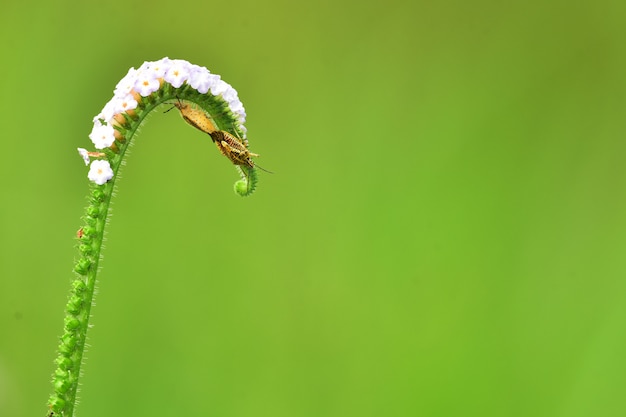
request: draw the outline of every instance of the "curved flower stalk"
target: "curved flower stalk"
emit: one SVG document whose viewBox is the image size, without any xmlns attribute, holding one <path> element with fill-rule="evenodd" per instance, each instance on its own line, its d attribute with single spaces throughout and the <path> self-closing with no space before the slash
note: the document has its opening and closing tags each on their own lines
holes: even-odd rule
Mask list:
<svg viewBox="0 0 626 417">
<path fill-rule="evenodd" d="M 90 137 L 96 150 L 78 149 L 80 155 L 89 167 L 88 177 L 92 184 L 88 206 L 84 218 L 84 224 L 77 233 L 80 256 L 74 267 L 76 275 L 67 305 L 63 334 L 60 341 L 53 380 L 54 391 L 48 402 L 49 409 L 48 416 L 73 417 L 77 390 L 101 251 L 105 225 L 115 182 L 125 154 L 138 129 L 149 113 L 162 103 L 172 103 L 180 110 L 183 119 L 209 136 L 220 152 L 231 160 L 241 175 L 241 179 L 235 183 L 235 192 L 243 197 L 249 195 L 255 190 L 257 181 L 255 166 L 251 159 L 255 155 L 249 151 L 244 124 L 246 113 L 236 91 L 218 75 L 212 74 L 206 69 L 183 60 L 172 60 L 165 58 L 154 62 L 146 62 L 137 69 L 131 68 L 126 76 L 116 86 L 113 97 L 93 120 L 94 124 Z"/>
</svg>

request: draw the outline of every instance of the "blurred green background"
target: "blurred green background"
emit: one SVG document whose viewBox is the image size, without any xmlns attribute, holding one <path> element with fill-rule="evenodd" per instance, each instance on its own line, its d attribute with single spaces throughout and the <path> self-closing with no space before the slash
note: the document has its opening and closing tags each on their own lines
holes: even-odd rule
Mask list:
<svg viewBox="0 0 626 417">
<path fill-rule="evenodd" d="M 465 1 L 177 2 L 20 2 L 9 0 L 0 15 L 2 161 L 0 165 L 0 417 L 44 416 L 76 251 L 74 238 L 86 203 L 88 180 L 76 147 L 90 147 L 91 122 L 129 67 L 167 56 L 206 66 L 234 86 L 247 109 L 250 149 L 262 155 L 258 163 L 276 174 L 261 173 L 259 190 L 244 200 L 231 191 L 238 174 L 205 137 L 173 113 L 153 115 L 138 137 L 120 181 L 109 226 L 78 410 L 80 416 L 613 416 L 626 414 L 626 280 L 626 141 L 626 4 L 622 1 Z"/>
</svg>

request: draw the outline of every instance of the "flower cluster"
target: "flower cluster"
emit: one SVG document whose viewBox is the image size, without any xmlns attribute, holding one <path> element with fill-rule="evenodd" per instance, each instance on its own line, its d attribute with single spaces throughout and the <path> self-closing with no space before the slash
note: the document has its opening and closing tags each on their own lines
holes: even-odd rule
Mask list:
<svg viewBox="0 0 626 417">
<path fill-rule="evenodd" d="M 246 119 L 246 113 L 235 89 L 221 79 L 219 75 L 211 74 L 207 68 L 192 64 L 183 60 L 165 58 L 152 62 L 145 62 L 137 69 L 131 68 L 115 87 L 113 98 L 104 107 L 100 113 L 93 118 L 93 128 L 89 136 L 97 150 L 113 147 L 116 139 L 120 139 L 121 135 L 114 127 L 124 118 L 119 115 L 126 113 L 132 116 L 142 98 L 149 96 L 161 88 L 164 83 L 168 83 L 177 89 L 186 83 L 201 94 L 221 95 L 239 122 L 239 126 L 245 139 L 246 130 L 243 125 Z M 94 160 L 88 177 L 97 184 L 105 184 L 113 175 L 110 166 L 107 161 Z M 88 153 L 82 149 L 78 151 L 88 165 L 89 157 L 96 153 Z M 108 170 L 104 168 L 104 164 L 108 165 Z M 98 172 L 107 174 L 96 174 Z M 99 164 L 94 168 L 95 163 Z"/>
</svg>

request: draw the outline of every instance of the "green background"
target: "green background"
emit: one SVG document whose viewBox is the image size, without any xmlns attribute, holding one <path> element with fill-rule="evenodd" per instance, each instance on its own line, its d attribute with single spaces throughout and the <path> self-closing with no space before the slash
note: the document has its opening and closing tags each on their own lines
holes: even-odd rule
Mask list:
<svg viewBox="0 0 626 417">
<path fill-rule="evenodd" d="M 175 113 L 156 114 L 145 124 L 122 173 L 109 225 L 78 409 L 80 416 L 613 416 L 626 414 L 626 256 L 626 117 L 626 4 L 622 1 L 389 1 L 253 2 L 5 2 L 0 17 L 2 159 L 0 169 L 0 417 L 44 416 L 76 251 L 74 242 L 88 193 L 87 171 L 75 149 L 88 146 L 92 119 L 112 95 L 113 88 L 129 67 L 167 56 L 206 66 L 233 85 L 247 109 L 250 148 L 262 155 L 258 162 L 276 174 L 260 173 L 259 190 L 243 200 L 231 190 L 238 174 L 203 135 L 185 124 Z"/>
</svg>

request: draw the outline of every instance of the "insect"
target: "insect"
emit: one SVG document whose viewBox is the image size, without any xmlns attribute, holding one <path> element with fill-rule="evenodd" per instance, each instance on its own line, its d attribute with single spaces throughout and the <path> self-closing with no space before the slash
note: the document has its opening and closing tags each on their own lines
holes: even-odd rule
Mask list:
<svg viewBox="0 0 626 417">
<path fill-rule="evenodd" d="M 76 235 L 78 239 L 81 239 L 84 235 L 84 231 L 82 227 L 77 231 Z"/>
<path fill-rule="evenodd" d="M 197 108 L 193 108 L 190 104 L 184 103 L 179 98 L 177 103 L 173 103 L 174 107 L 168 109 L 165 113 L 169 111 L 175 107 L 179 110 L 182 117 L 187 123 L 201 131 L 210 134 L 217 131 L 215 125 L 208 115 L 202 110 Z"/>
<path fill-rule="evenodd" d="M 251 158 L 259 156 L 259 154 L 251 153 L 243 143 L 237 138 L 228 132 L 219 130 L 209 134 L 216 145 L 219 151 L 231 161 L 234 165 L 244 165 L 253 168 L 255 165 Z"/>
<path fill-rule="evenodd" d="M 213 141 L 222 155 L 226 156 L 233 164 L 254 168 L 255 164 L 251 158 L 260 156 L 249 151 L 247 147 L 247 141 L 234 136 L 226 131 L 218 130 L 209 116 L 203 111 L 196 108 L 192 108 L 190 104 L 185 103 L 178 99 L 177 103 L 173 103 L 173 107 L 167 110 L 166 113 L 175 107 L 180 111 L 182 117 L 187 123 L 201 131 L 210 135 Z M 257 165 L 255 166 L 268 173 L 272 173 Z"/>
<path fill-rule="evenodd" d="M 230 133 L 223 131 L 217 131 L 210 134 L 213 141 L 216 145 L 219 151 L 230 160 L 233 164 L 252 168 L 257 167 L 264 171 L 270 173 L 272 172 L 268 171 L 257 165 L 252 161 L 252 157 L 258 157 L 259 155 L 249 151 L 244 143 Z M 244 169 L 241 169 L 246 178 L 247 186 L 249 189 L 250 185 L 250 179 L 248 171 Z"/>
</svg>

